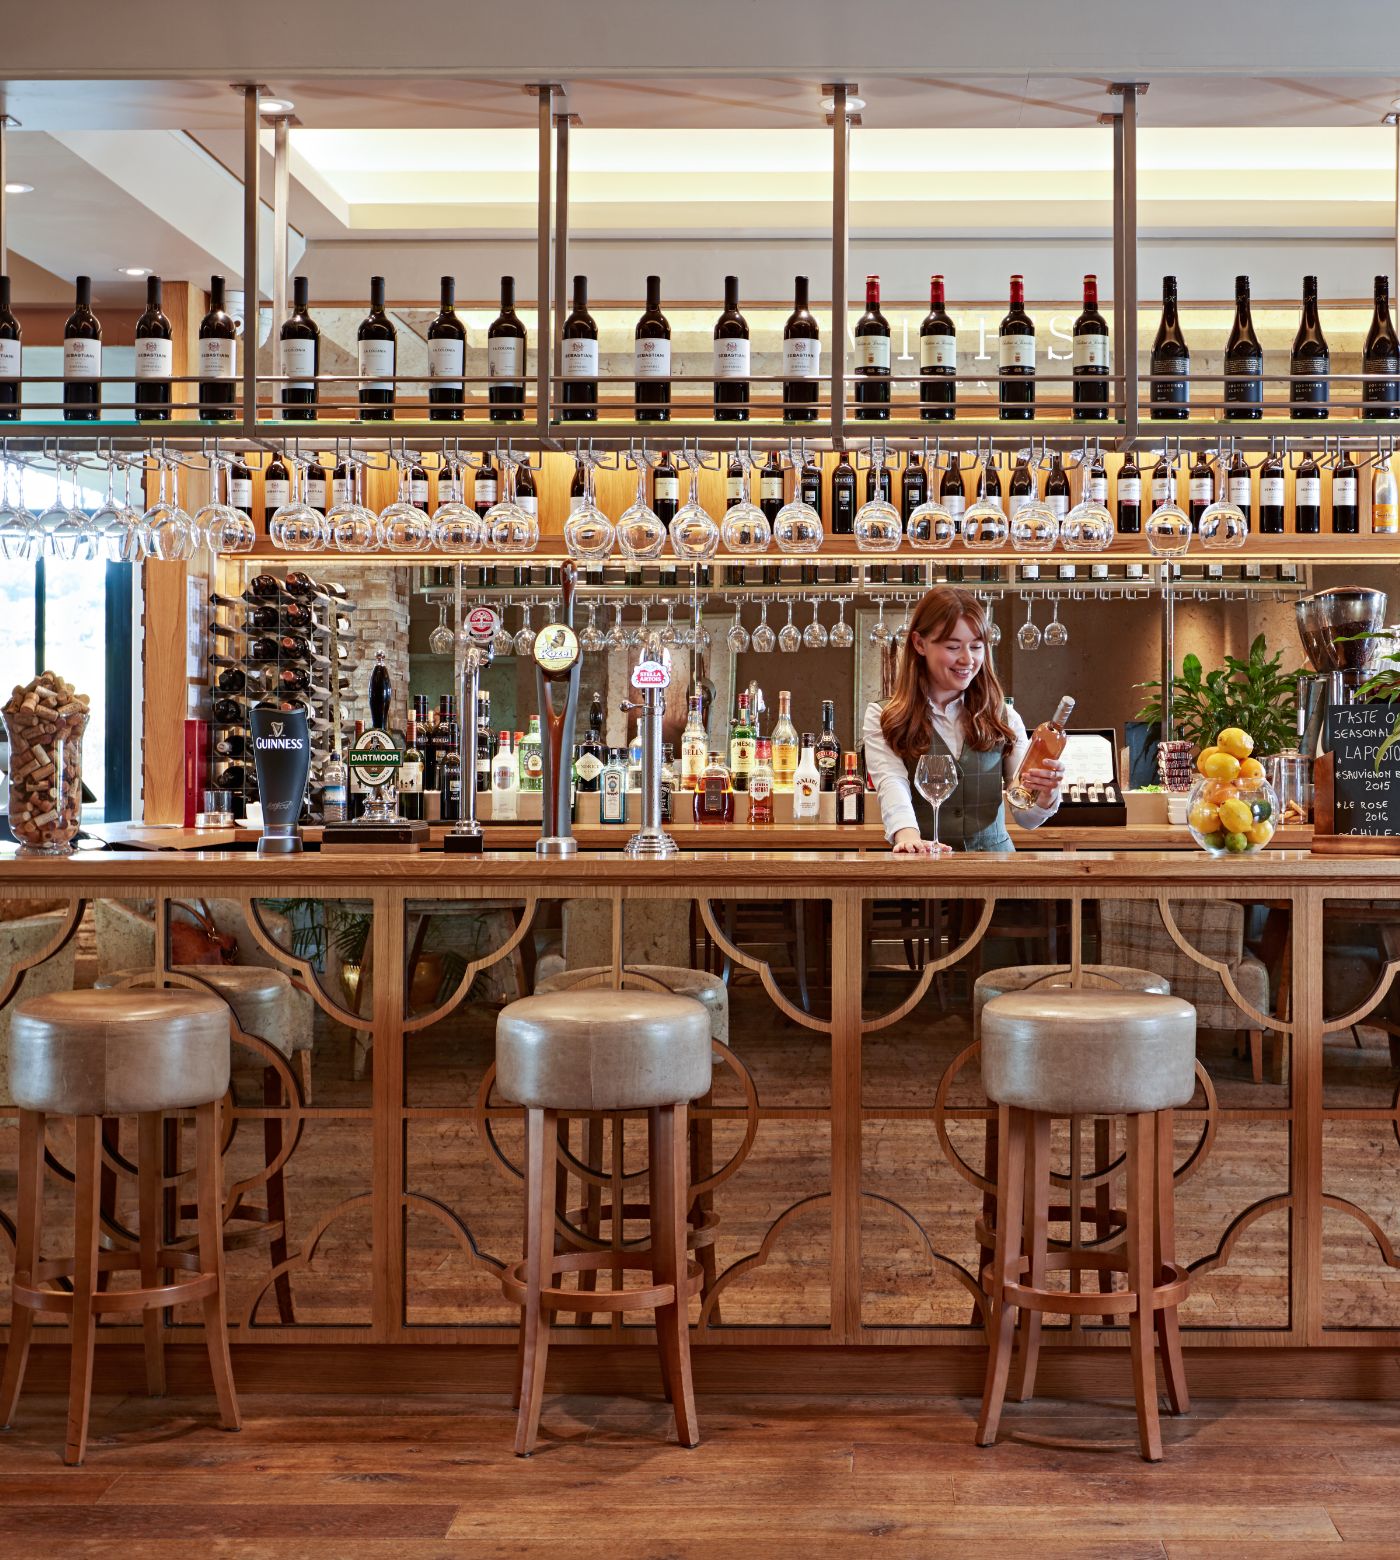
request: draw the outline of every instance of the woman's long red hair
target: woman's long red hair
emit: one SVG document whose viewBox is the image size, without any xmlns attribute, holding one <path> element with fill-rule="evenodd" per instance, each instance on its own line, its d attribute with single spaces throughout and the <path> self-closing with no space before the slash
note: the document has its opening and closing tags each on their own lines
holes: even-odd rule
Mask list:
<svg viewBox="0 0 1400 1560">
<path fill-rule="evenodd" d="M 923 756 L 928 750 L 932 732 L 928 675 L 924 659 L 912 647 L 914 633 L 934 643 L 949 636 L 961 620 L 967 620 L 977 638 L 987 640 L 987 620 L 980 602 L 974 595 L 942 584 L 929 591 L 919 603 L 911 619 L 909 636 L 901 652 L 893 691 L 881 713 L 881 730 L 891 748 L 907 762 Z M 965 741 L 975 750 L 985 752 L 1014 740 L 1005 713 L 1004 698 L 989 648 L 982 667 L 964 694 Z"/>
</svg>

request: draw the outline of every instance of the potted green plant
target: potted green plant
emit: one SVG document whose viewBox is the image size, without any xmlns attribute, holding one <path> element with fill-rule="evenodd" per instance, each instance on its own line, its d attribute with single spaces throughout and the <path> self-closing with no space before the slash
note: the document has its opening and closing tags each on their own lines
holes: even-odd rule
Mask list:
<svg viewBox="0 0 1400 1560">
<path fill-rule="evenodd" d="M 1256 636 L 1245 659 L 1227 655 L 1222 666 L 1206 672 L 1198 656 L 1189 653 L 1183 658 L 1181 673 L 1172 679 L 1172 720 L 1176 735 L 1201 747 L 1211 744 L 1220 730 L 1236 725 L 1252 735 L 1257 755 L 1279 752 L 1292 745 L 1296 729 L 1297 684 L 1303 669 L 1282 670 L 1282 651 L 1269 655 L 1264 635 Z M 1138 684 L 1150 696 L 1136 719 L 1160 724 L 1162 714 L 1160 681 Z"/>
</svg>

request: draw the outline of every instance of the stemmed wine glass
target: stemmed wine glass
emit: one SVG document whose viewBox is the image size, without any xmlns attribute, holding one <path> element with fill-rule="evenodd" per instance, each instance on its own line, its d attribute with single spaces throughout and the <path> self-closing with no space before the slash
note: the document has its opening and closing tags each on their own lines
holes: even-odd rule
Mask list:
<svg viewBox="0 0 1400 1560">
<path fill-rule="evenodd" d="M 440 611 L 438 623 L 429 636 L 429 648 L 432 655 L 445 656 L 453 652 L 455 648 L 456 638 L 452 629 L 448 627 L 446 620 L 447 604 L 445 600 L 440 603 Z"/>
<path fill-rule="evenodd" d="M 767 620 L 767 599 L 760 601 L 760 619 L 752 633 L 751 640 L 753 650 L 758 653 L 770 653 L 775 649 L 777 637 Z"/>
<path fill-rule="evenodd" d="M 597 621 L 597 602 L 588 601 L 588 621 L 580 633 L 579 638 L 580 649 L 585 653 L 596 653 L 605 648 L 606 641 L 604 633 L 599 629 Z"/>
<path fill-rule="evenodd" d="M 777 637 L 779 650 L 785 653 L 794 653 L 800 648 L 802 640 L 801 632 L 796 626 L 793 620 L 794 602 L 790 597 L 787 603 L 788 611 L 787 620 L 779 631 Z"/>
<path fill-rule="evenodd" d="M 621 602 L 614 602 L 613 607 L 613 621 L 605 636 L 605 642 L 608 649 L 613 650 L 620 650 L 627 648 L 627 639 L 626 632 L 623 626 L 623 606 Z"/>
<path fill-rule="evenodd" d="M 742 603 L 736 599 L 734 617 L 726 635 L 726 644 L 731 651 L 737 654 L 747 651 L 750 646 L 750 636 L 743 624 L 741 615 Z"/>
<path fill-rule="evenodd" d="M 1067 628 L 1059 620 L 1059 601 L 1057 597 L 1054 602 L 1052 621 L 1043 631 L 1043 644 L 1049 648 L 1063 648 L 1068 644 L 1069 638 Z"/>
<path fill-rule="evenodd" d="M 4 494 L 0 504 L 0 559 L 23 561 L 33 556 L 34 541 L 33 530 L 35 518 L 24 504 L 22 479 L 19 466 L 8 464 L 3 468 Z"/>
<path fill-rule="evenodd" d="M 828 629 L 820 622 L 818 601 L 814 598 L 811 602 L 812 610 L 812 621 L 802 630 L 802 645 L 809 649 L 825 649 L 829 642 Z"/>
<path fill-rule="evenodd" d="M 1042 640 L 1041 630 L 1034 622 L 1032 616 L 1032 602 L 1028 597 L 1027 604 L 1027 618 L 1017 631 L 1017 644 L 1022 650 L 1031 651 L 1040 648 Z"/>
<path fill-rule="evenodd" d="M 522 606 L 522 621 L 513 641 L 515 655 L 528 658 L 533 652 L 536 632 L 531 620 L 531 612 L 535 602 L 524 602 Z"/>
<path fill-rule="evenodd" d="M 505 623 L 505 612 L 510 602 L 502 602 L 498 625 L 492 637 L 491 643 L 494 654 L 501 657 L 514 655 L 514 636 Z"/>
<path fill-rule="evenodd" d="M 853 646 L 855 639 L 854 631 L 845 621 L 845 610 L 847 603 L 845 598 L 839 598 L 837 602 L 838 608 L 838 622 L 829 630 L 828 641 L 831 647 L 837 649 L 847 649 Z"/>
<path fill-rule="evenodd" d="M 675 602 L 668 601 L 666 607 L 666 620 L 659 634 L 662 645 L 671 648 L 675 647 L 684 639 L 683 631 L 678 630 L 675 621 Z"/>
<path fill-rule="evenodd" d="M 933 810 L 934 823 L 932 844 L 936 847 L 940 846 L 939 833 L 939 817 L 942 804 L 953 794 L 959 781 L 958 766 L 949 755 L 926 754 L 917 762 L 914 779 L 915 786 Z"/>
<path fill-rule="evenodd" d="M 885 602 L 882 598 L 878 604 L 877 620 L 871 627 L 869 631 L 869 641 L 872 645 L 879 646 L 886 642 L 890 637 L 890 630 L 885 621 Z"/>
<path fill-rule="evenodd" d="M 649 631 L 648 617 L 650 604 L 644 600 L 640 605 L 640 614 L 638 622 L 625 630 L 625 644 L 628 649 L 638 649 L 643 643 Z"/>
</svg>

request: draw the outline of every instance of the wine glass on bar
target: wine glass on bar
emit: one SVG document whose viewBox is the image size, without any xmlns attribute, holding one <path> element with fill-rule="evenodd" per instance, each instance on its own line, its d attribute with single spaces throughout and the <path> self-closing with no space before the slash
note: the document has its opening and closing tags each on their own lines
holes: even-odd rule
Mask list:
<svg viewBox="0 0 1400 1560">
<path fill-rule="evenodd" d="M 916 788 L 933 809 L 934 824 L 932 845 L 939 846 L 939 816 L 942 804 L 952 795 L 958 784 L 958 766 L 949 755 L 926 754 L 917 762 L 914 779 Z"/>
</svg>

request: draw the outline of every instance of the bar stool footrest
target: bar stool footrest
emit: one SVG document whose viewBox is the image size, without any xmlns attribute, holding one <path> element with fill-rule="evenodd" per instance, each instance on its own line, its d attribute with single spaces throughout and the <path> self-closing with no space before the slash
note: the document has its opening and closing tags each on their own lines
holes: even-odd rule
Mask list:
<svg viewBox="0 0 1400 1560">
<path fill-rule="evenodd" d="M 1139 1297 L 1136 1293 L 1117 1291 L 1107 1293 L 1077 1293 L 1039 1288 L 1008 1280 L 1001 1287 L 1006 1303 L 1026 1310 L 1065 1315 L 1128 1315 L 1139 1311 Z M 1051 1251 L 1046 1258 L 1046 1270 L 1080 1272 L 1126 1272 L 1126 1259 L 1118 1253 L 1081 1251 Z M 1145 1298 L 1151 1303 L 1143 1309 L 1153 1312 L 1175 1308 L 1187 1298 L 1190 1288 L 1190 1275 L 1182 1264 L 1170 1262 L 1162 1264 L 1158 1282 Z M 982 1272 L 983 1286 L 991 1293 L 992 1275 L 989 1263 Z M 1029 1258 L 1021 1257 L 1015 1265 L 1014 1272 L 1025 1273 L 1029 1267 Z"/>
<path fill-rule="evenodd" d="M 577 1250 L 600 1252 L 613 1250 L 610 1239 L 586 1234 L 582 1227 L 586 1219 L 595 1217 L 601 1229 L 611 1228 L 613 1208 L 605 1206 L 597 1210 L 575 1208 L 566 1210 L 561 1217 L 571 1227 L 560 1236 Z M 688 1217 L 697 1221 L 687 1225 L 687 1246 L 692 1249 L 713 1245 L 716 1240 L 720 1217 L 711 1210 L 700 1212 L 692 1210 Z M 623 1204 L 623 1222 L 649 1222 L 649 1204 Z M 649 1230 L 616 1248 L 625 1251 L 648 1251 L 651 1237 Z"/>
<path fill-rule="evenodd" d="M 657 1309 L 675 1303 L 675 1287 L 667 1282 L 633 1290 L 575 1290 L 558 1287 L 551 1283 L 540 1290 L 540 1307 L 553 1311 L 626 1312 Z M 605 1272 L 638 1271 L 653 1273 L 653 1254 L 649 1249 L 642 1252 L 572 1252 L 555 1254 L 550 1262 L 548 1275 L 551 1281 L 571 1272 Z M 502 1274 L 502 1288 L 508 1300 L 524 1305 L 527 1292 L 526 1261 L 521 1260 L 505 1268 Z M 699 1263 L 688 1261 L 685 1288 L 686 1300 L 700 1292 L 704 1279 Z"/>
<path fill-rule="evenodd" d="M 162 1248 L 156 1253 L 155 1268 L 184 1271 L 192 1275 L 163 1286 L 98 1292 L 91 1298 L 94 1313 L 123 1313 L 169 1307 L 201 1299 L 215 1291 L 218 1275 L 201 1270 L 198 1251 Z M 30 1275 L 16 1275 L 13 1282 L 13 1304 L 37 1312 L 72 1316 L 75 1297 L 72 1291 L 47 1288 L 46 1280 L 73 1277 L 77 1266 L 72 1257 L 42 1261 Z M 98 1254 L 99 1273 L 138 1271 L 142 1264 L 138 1251 L 103 1251 Z"/>
</svg>

